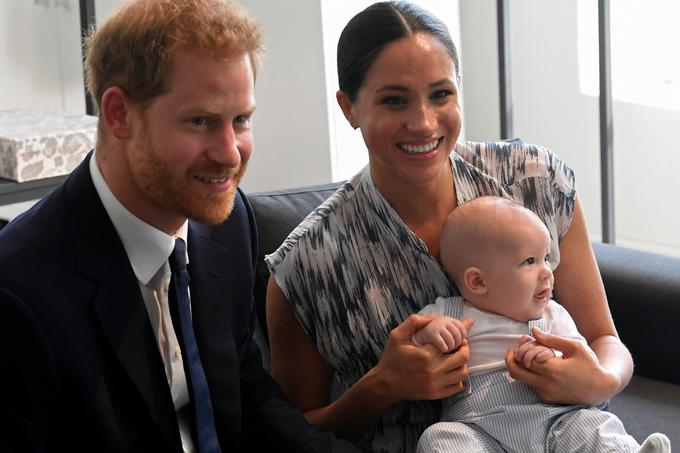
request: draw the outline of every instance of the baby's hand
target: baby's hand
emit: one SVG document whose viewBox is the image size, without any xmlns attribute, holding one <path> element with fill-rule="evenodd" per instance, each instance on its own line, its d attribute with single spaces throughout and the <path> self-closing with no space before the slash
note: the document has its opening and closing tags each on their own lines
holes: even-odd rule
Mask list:
<svg viewBox="0 0 680 453">
<path fill-rule="evenodd" d="M 467 336 L 467 331 L 464 325 L 460 320 L 447 316 L 439 316 L 433 320 L 427 325 L 414 333 L 413 337 L 413 341 L 416 345 L 421 346 L 428 344 L 432 344 L 444 353 L 450 352 L 459 347 Z"/>
<path fill-rule="evenodd" d="M 554 350 L 545 346 L 538 344 L 533 337 L 527 335 L 520 337 L 519 346 L 516 350 L 515 357 L 516 361 L 523 364 L 524 368 L 530 369 L 532 362 L 543 363 L 558 356 L 557 355 Z"/>
</svg>

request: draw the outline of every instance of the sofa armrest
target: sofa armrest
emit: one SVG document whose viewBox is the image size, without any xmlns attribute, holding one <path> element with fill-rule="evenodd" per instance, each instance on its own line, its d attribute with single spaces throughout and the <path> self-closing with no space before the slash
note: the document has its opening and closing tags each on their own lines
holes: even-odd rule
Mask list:
<svg viewBox="0 0 680 453">
<path fill-rule="evenodd" d="M 635 362 L 635 374 L 680 385 L 680 372 L 678 347 L 680 340 L 680 259 L 606 244 L 594 243 L 593 248 L 604 283 L 611 312 L 620 337 L 630 350 Z"/>
</svg>

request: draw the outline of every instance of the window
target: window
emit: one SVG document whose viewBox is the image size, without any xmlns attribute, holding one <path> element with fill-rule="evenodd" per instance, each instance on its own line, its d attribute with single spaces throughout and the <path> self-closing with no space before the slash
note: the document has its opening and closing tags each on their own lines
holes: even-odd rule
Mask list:
<svg viewBox="0 0 680 453">
<path fill-rule="evenodd" d="M 677 233 L 680 222 L 680 184 L 677 172 L 680 168 L 680 134 L 677 129 L 680 122 L 680 61 L 677 57 L 680 44 L 680 29 L 676 26 L 680 18 L 680 4 L 675 0 L 650 0 L 643 2 L 632 0 L 615 0 L 610 3 L 612 95 L 613 99 L 615 226 L 617 244 L 671 255 L 680 256 L 680 242 Z M 597 0 L 578 0 L 578 67 L 580 92 L 589 97 L 598 97 Z"/>
<path fill-rule="evenodd" d="M 676 56 L 680 48 L 680 4 L 675 0 L 611 0 L 611 47 L 613 110 L 614 219 L 616 244 L 632 248 L 676 256 L 680 256 L 680 238 L 677 233 L 680 222 L 680 60 Z M 577 190 L 584 209 L 591 239 L 601 240 L 600 166 L 599 133 L 597 0 L 566 2 L 559 0 L 526 0 L 509 4 L 514 135 L 528 142 L 545 145 L 575 169 Z M 465 85 L 481 75 L 470 73 L 471 66 L 465 63 L 465 55 L 474 55 L 485 35 L 477 30 L 466 31 L 466 22 L 462 20 Z M 475 139 L 492 139 L 498 120 L 487 119 L 474 125 Z M 465 105 L 478 103 L 467 91 Z M 489 64 L 485 71 L 498 70 Z M 466 116 L 469 132 L 473 128 Z M 493 122 L 493 129 L 485 125 Z"/>
</svg>

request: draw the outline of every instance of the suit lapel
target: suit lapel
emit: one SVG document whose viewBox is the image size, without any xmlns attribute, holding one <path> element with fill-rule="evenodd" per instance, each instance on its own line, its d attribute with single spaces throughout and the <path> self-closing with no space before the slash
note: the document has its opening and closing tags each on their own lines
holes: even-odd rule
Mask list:
<svg viewBox="0 0 680 453">
<path fill-rule="evenodd" d="M 163 365 L 136 279 L 121 241 L 102 204 L 92 182 L 88 166 L 90 155 L 73 173 L 67 182 L 68 211 L 76 249 L 76 256 L 81 274 L 99 282 L 93 301 L 95 315 L 105 337 L 124 370 L 135 385 L 151 416 L 167 441 L 169 450 L 177 450 L 181 444 L 174 408 Z"/>
<path fill-rule="evenodd" d="M 233 434 L 237 439 L 241 430 L 240 401 L 239 358 L 231 322 L 243 322 L 234 311 L 241 305 L 229 300 L 237 293 L 234 288 L 239 285 L 238 278 L 242 276 L 243 270 L 233 269 L 234 263 L 233 251 L 227 246 L 218 244 L 208 238 L 212 228 L 190 222 L 188 241 L 191 300 L 193 322 L 201 359 L 207 378 L 213 404 L 216 425 L 221 444 L 226 445 L 233 443 Z"/>
</svg>

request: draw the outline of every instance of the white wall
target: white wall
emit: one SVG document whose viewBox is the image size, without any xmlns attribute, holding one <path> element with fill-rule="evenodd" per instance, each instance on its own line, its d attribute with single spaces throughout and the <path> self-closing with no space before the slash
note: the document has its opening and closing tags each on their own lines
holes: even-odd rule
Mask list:
<svg viewBox="0 0 680 453">
<path fill-rule="evenodd" d="M 3 0 L 0 4 L 0 84 L 0 109 L 11 109 L 23 107 L 38 108 L 76 113 L 85 113 L 85 105 L 81 59 L 79 5 L 78 0 Z"/>
<path fill-rule="evenodd" d="M 117 0 L 95 0 L 95 13 L 96 19 L 98 23 L 105 19 L 109 13 L 113 10 L 114 6 L 117 4 Z"/>
<path fill-rule="evenodd" d="M 326 78 L 324 64 L 320 0 L 241 0 L 242 4 L 262 23 L 268 50 L 256 84 L 256 96 L 257 108 L 254 118 L 255 150 L 242 186 L 247 192 L 330 182 L 332 173 L 329 140 L 328 111 L 325 82 Z"/>
<path fill-rule="evenodd" d="M 500 139 L 500 119 L 498 69 L 496 19 L 496 0 L 491 0 L 460 1 L 460 36 L 459 47 L 463 49 L 462 56 L 462 90 L 464 94 L 463 112 L 466 131 L 466 139 L 474 141 L 487 141 Z"/>
</svg>

